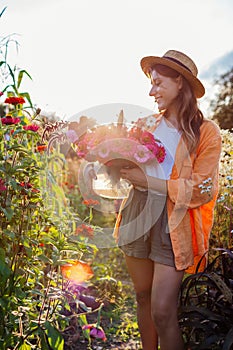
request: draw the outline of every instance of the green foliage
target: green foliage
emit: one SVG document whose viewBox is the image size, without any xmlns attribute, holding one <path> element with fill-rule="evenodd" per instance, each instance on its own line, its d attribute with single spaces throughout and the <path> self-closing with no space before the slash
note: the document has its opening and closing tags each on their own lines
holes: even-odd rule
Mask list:
<svg viewBox="0 0 233 350">
<path fill-rule="evenodd" d="M 1 61 L 0 66 L 8 71 L 7 78 L 10 82 L 3 91 L 7 91 L 7 97 L 14 98 L 4 105 L 3 114 L 0 120 L 0 253 L 0 349 L 50 349 L 58 350 L 64 348 L 64 341 L 61 330 L 69 324 L 69 320 L 60 312 L 67 299 L 67 285 L 61 271 L 63 265 L 80 260 L 85 251 L 91 252 L 95 247 L 89 246 L 87 241 L 72 238 L 77 224 L 80 220 L 77 213 L 73 213 L 68 204 L 67 199 L 57 177 L 63 167 L 65 160 L 61 153 L 55 149 L 49 157 L 46 153 L 46 145 L 41 146 L 42 127 L 43 123 L 40 119 L 39 111 L 32 108 L 30 94 L 19 91 L 24 76 L 31 77 L 25 70 L 12 69 L 5 61 Z M 22 97 L 27 100 L 28 105 L 24 106 L 26 102 Z"/>
<path fill-rule="evenodd" d="M 211 108 L 214 120 L 218 122 L 219 126 L 223 129 L 227 129 L 231 130 L 233 127 L 233 67 L 229 71 L 222 75 L 215 81 L 215 86 L 219 87 L 215 98 L 211 102 Z"/>
<path fill-rule="evenodd" d="M 222 140 L 222 151 L 220 164 L 219 181 L 219 193 L 215 209 L 215 216 L 214 224 L 211 235 L 210 244 L 210 248 L 219 247 L 229 248 L 233 246 L 233 241 L 232 237 L 233 231 L 233 170 L 233 152 L 232 148 L 233 142 L 233 134 L 226 130 L 221 130 Z M 210 252 L 213 252 L 212 248 Z"/>
</svg>

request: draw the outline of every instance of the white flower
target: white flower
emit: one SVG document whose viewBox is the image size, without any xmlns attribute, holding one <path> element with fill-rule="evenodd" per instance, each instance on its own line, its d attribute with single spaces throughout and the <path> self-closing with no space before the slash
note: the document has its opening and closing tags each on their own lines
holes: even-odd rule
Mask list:
<svg viewBox="0 0 233 350">
<path fill-rule="evenodd" d="M 146 122 L 145 123 L 147 127 L 153 127 L 155 125 L 156 121 L 155 117 L 151 116 L 150 116 L 146 118 Z"/>
</svg>

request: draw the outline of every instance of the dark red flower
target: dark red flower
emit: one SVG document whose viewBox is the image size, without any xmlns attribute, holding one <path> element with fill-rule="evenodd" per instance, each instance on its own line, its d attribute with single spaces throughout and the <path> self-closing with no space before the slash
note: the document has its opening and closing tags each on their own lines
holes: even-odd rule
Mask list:
<svg viewBox="0 0 233 350">
<path fill-rule="evenodd" d="M 32 192 L 36 193 L 41 192 L 37 189 L 33 188 L 32 184 L 28 182 L 24 183 L 26 182 L 21 182 L 20 185 L 23 189 L 27 189 L 27 190 L 31 189 L 31 193 Z"/>
<path fill-rule="evenodd" d="M 29 130 L 35 132 L 37 132 L 39 128 L 39 126 L 35 124 L 30 124 L 32 125 L 27 125 L 23 126 L 24 131 L 25 130 Z"/>
<path fill-rule="evenodd" d="M 0 178 L 0 191 L 4 191 L 7 190 L 7 186 L 6 188 L 4 180 Z"/>
<path fill-rule="evenodd" d="M 10 116 L 8 116 L 1 118 L 2 125 L 3 124 L 7 125 L 11 125 L 18 124 L 20 122 L 20 118 L 16 117 L 17 118 L 14 118 Z"/>
<path fill-rule="evenodd" d="M 25 188 L 28 189 L 32 188 L 32 185 L 31 184 L 27 182 L 28 183 L 22 182 L 20 182 L 20 186 Z"/>
<path fill-rule="evenodd" d="M 9 97 L 5 99 L 5 103 L 8 103 L 14 105 L 20 104 L 24 104 L 25 102 L 24 98 L 22 97 L 18 97 L 13 96 Z"/>
</svg>

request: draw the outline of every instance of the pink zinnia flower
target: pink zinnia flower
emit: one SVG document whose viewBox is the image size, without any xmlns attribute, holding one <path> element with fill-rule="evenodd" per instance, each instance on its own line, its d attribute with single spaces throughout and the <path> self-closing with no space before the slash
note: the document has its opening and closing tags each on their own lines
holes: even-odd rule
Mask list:
<svg viewBox="0 0 233 350">
<path fill-rule="evenodd" d="M 108 143 L 104 142 L 100 144 L 97 149 L 98 149 L 97 152 L 98 156 L 102 158 L 105 158 L 109 156 L 110 150 Z"/>
<path fill-rule="evenodd" d="M 143 131 L 141 136 L 140 137 L 140 142 L 143 144 L 153 144 L 155 140 L 153 134 L 149 132 L 145 131 Z"/>
<path fill-rule="evenodd" d="M 138 145 L 137 147 L 137 151 L 135 152 L 134 157 L 138 163 L 145 163 L 151 159 L 152 159 L 151 154 L 151 152 L 147 149 L 148 148 L 142 145 Z"/>
<path fill-rule="evenodd" d="M 24 131 L 25 130 L 29 130 L 35 132 L 37 132 L 39 128 L 39 126 L 35 124 L 30 124 L 32 125 L 27 125 L 23 126 Z"/>
<path fill-rule="evenodd" d="M 128 158 L 132 158 L 137 149 L 138 143 L 133 139 L 121 139 L 121 144 L 119 146 L 118 152 L 124 157 Z"/>
<path fill-rule="evenodd" d="M 159 148 L 159 147 L 157 143 L 153 143 L 155 144 L 147 144 L 145 145 L 147 148 L 152 154 L 152 156 L 153 154 L 155 158 L 158 152 Z"/>
<path fill-rule="evenodd" d="M 20 118 L 16 117 L 17 118 L 12 118 L 11 116 L 7 116 L 2 118 L 1 119 L 2 124 L 8 125 L 12 125 L 17 124 L 20 122 Z"/>
</svg>

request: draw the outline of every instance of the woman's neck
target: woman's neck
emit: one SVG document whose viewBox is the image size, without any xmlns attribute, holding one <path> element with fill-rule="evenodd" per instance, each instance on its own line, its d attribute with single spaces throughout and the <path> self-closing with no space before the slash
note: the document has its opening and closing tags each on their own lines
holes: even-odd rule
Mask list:
<svg viewBox="0 0 233 350">
<path fill-rule="evenodd" d="M 168 122 L 172 124 L 176 129 L 179 129 L 179 125 L 177 117 L 177 114 L 173 113 L 175 112 L 170 112 L 166 111 L 164 115 L 164 116 Z"/>
</svg>

